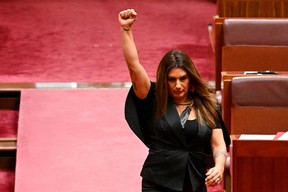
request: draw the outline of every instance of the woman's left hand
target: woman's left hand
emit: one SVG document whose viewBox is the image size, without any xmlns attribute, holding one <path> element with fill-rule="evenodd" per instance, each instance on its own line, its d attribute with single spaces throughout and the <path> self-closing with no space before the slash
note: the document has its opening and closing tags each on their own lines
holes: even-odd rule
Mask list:
<svg viewBox="0 0 288 192">
<path fill-rule="evenodd" d="M 212 167 L 214 168 L 209 169 L 206 174 L 205 184 L 208 186 L 214 186 L 220 183 L 222 180 L 224 170 L 220 169 L 216 167 Z"/>
</svg>

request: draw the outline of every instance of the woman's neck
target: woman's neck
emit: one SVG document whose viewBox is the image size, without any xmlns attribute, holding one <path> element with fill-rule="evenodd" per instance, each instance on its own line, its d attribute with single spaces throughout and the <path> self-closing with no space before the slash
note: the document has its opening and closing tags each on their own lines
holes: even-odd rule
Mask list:
<svg viewBox="0 0 288 192">
<path fill-rule="evenodd" d="M 180 106 L 184 106 L 193 105 L 194 101 L 193 103 L 193 100 L 189 100 L 185 101 L 177 101 L 179 102 L 175 101 L 174 100 L 175 105 Z"/>
<path fill-rule="evenodd" d="M 192 104 L 192 102 L 186 102 L 184 103 L 175 103 L 175 105 L 179 106 L 183 105 L 181 106 L 187 106 Z"/>
</svg>

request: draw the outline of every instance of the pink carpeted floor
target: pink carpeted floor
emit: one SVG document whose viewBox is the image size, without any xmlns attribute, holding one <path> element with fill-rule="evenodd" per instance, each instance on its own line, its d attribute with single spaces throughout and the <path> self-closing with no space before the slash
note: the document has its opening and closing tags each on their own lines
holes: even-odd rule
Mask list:
<svg viewBox="0 0 288 192">
<path fill-rule="evenodd" d="M 182 49 L 191 56 L 204 78 L 214 80 L 214 68 L 213 55 L 207 28 L 208 23 L 212 22 L 216 12 L 216 4 L 214 0 L 144 0 L 127 0 L 123 1 L 107 0 L 40 0 L 0 0 L 0 58 L 1 62 L 0 75 L 0 82 L 57 82 L 61 81 L 84 82 L 124 82 L 129 81 L 129 77 L 122 54 L 120 40 L 120 30 L 117 17 L 119 11 L 128 8 L 135 8 L 139 15 L 137 22 L 134 27 L 135 39 L 138 45 L 141 62 L 146 68 L 152 79 L 155 77 L 156 67 L 165 52 L 172 49 Z"/>
<path fill-rule="evenodd" d="M 128 89 L 100 89 L 96 90 L 25 90 L 22 92 L 19 124 L 15 188 L 15 192 L 52 192 L 59 191 L 63 192 L 80 191 L 90 192 L 100 191 L 111 192 L 120 191 L 131 192 L 140 191 L 140 170 L 146 154 L 147 150 L 144 146 L 134 135 L 127 125 L 123 117 L 123 108 L 125 99 Z"/>
</svg>

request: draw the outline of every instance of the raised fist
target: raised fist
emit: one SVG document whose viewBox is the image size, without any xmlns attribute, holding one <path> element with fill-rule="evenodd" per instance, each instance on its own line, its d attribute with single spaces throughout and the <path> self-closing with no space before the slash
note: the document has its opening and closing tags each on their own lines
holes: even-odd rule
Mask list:
<svg viewBox="0 0 288 192">
<path fill-rule="evenodd" d="M 137 14 L 134 9 L 126 9 L 128 10 L 124 10 L 119 13 L 118 18 L 119 22 L 121 26 L 126 28 L 130 28 L 135 21 L 137 16 Z"/>
</svg>

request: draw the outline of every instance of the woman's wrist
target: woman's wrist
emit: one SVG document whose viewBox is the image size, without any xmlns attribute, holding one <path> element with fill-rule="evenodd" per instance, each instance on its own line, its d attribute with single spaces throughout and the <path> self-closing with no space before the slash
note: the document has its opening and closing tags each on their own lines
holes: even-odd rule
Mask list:
<svg viewBox="0 0 288 192">
<path fill-rule="evenodd" d="M 128 31 L 132 30 L 131 29 L 131 27 L 127 26 L 121 26 L 122 30 L 127 32 Z"/>
</svg>

